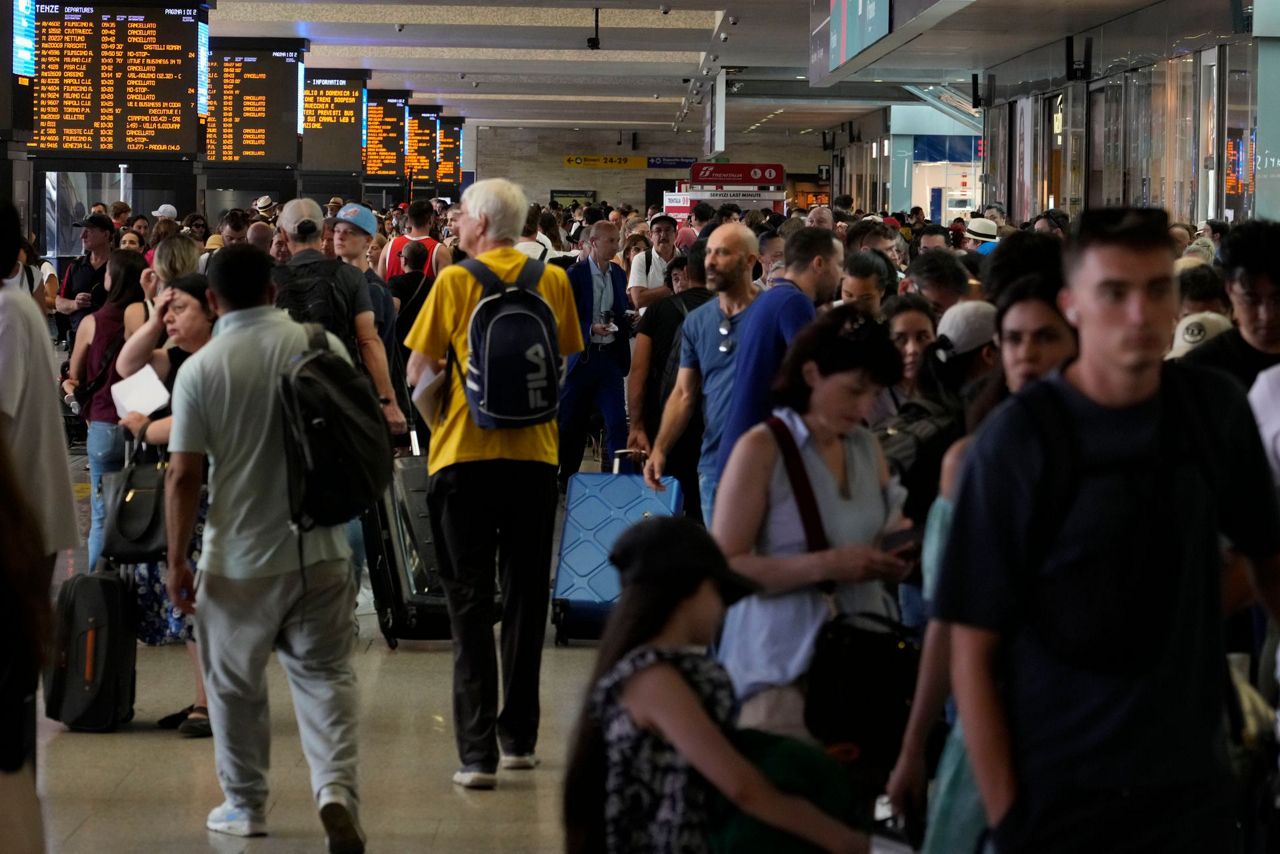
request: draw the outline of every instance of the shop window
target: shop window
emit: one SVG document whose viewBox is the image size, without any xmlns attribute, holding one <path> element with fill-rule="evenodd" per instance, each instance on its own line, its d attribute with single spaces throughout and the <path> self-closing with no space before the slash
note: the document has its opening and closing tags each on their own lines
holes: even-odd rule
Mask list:
<svg viewBox="0 0 1280 854">
<path fill-rule="evenodd" d="M 1254 216 L 1255 200 L 1254 149 L 1256 142 L 1257 110 L 1255 83 L 1257 71 L 1257 50 L 1253 42 L 1228 46 L 1226 53 L 1225 90 L 1224 153 L 1222 167 L 1223 199 L 1223 219 L 1238 222 Z"/>
</svg>

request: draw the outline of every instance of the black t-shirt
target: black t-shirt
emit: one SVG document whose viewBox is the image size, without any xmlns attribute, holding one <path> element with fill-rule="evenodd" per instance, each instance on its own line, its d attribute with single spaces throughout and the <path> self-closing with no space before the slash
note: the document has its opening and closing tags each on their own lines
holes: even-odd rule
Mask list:
<svg viewBox="0 0 1280 854">
<path fill-rule="evenodd" d="M 407 272 L 389 279 L 388 286 L 392 294 L 400 302 L 397 318 L 397 337 L 402 343 L 409 333 L 433 284 L 433 280 L 424 272 Z"/>
<path fill-rule="evenodd" d="M 1241 383 L 1246 391 L 1250 389 L 1260 372 L 1280 363 L 1280 354 L 1270 354 L 1257 350 L 1246 341 L 1237 327 L 1219 335 L 1188 353 L 1182 360 L 1188 363 L 1221 370 L 1231 374 Z"/>
<path fill-rule="evenodd" d="M 1220 533 L 1244 554 L 1258 558 L 1280 552 L 1276 497 L 1252 412 L 1241 390 L 1206 370 L 1169 362 L 1163 369 L 1164 391 L 1154 400 L 1123 409 L 1104 408 L 1085 397 L 1057 374 L 1048 379 L 1069 413 L 1076 451 L 1049 462 L 1033 419 L 1021 403 L 1011 399 L 988 418 L 968 451 L 934 603 L 939 619 L 993 631 L 1001 636 L 1002 694 L 1011 733 L 1014 766 L 1022 787 L 1042 795 L 1065 789 L 1169 786 L 1216 779 L 1224 773 L 1223 705 L 1225 674 L 1221 605 Z M 1048 464 L 1076 474 L 1069 511 L 1042 513 L 1041 478 L 1053 476 Z M 1042 518 L 1059 517 L 1038 561 L 1031 544 Z"/>
<path fill-rule="evenodd" d="M 650 337 L 652 342 L 648 373 L 645 380 L 644 420 L 646 430 L 651 438 L 656 437 L 665 401 L 661 399 L 661 384 L 676 335 L 688 313 L 713 298 L 714 294 L 708 288 L 688 288 L 680 293 L 663 299 L 647 308 L 641 319 L 636 333 Z"/>
<path fill-rule="evenodd" d="M 84 256 L 75 260 L 67 275 L 61 295 L 64 299 L 74 300 L 80 293 L 89 293 L 91 297 L 91 307 L 87 309 L 80 309 L 68 315 L 71 331 L 73 336 L 83 318 L 105 305 L 107 297 L 105 283 L 106 263 L 95 269 L 88 257 Z"/>
</svg>

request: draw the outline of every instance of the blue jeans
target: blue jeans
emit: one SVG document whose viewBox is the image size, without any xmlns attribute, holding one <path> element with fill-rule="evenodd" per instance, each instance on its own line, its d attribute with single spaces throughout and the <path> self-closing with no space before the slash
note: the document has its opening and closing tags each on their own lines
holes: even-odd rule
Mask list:
<svg viewBox="0 0 1280 854">
<path fill-rule="evenodd" d="M 88 571 L 93 572 L 101 555 L 106 509 L 101 487 L 103 475 L 123 470 L 125 462 L 125 444 L 123 428 L 113 423 L 93 421 L 88 426 L 86 445 L 91 481 L 91 526 L 88 541 Z"/>
<path fill-rule="evenodd" d="M 713 517 L 712 513 L 715 496 L 718 486 L 718 478 L 713 475 L 699 471 L 698 476 L 699 492 L 704 524 L 708 531 L 711 531 Z"/>
</svg>

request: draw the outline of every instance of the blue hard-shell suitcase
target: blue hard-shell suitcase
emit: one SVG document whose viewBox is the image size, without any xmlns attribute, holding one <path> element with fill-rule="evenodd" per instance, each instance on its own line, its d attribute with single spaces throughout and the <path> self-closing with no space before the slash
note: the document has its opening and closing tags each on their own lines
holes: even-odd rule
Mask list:
<svg viewBox="0 0 1280 854">
<path fill-rule="evenodd" d="M 672 477 L 661 478 L 666 491 L 658 492 L 646 486 L 643 476 L 600 473 L 578 473 L 569 479 L 566 497 L 566 507 L 553 593 L 552 612 L 556 645 L 564 646 L 572 639 L 598 639 L 607 618 L 620 593 L 620 582 L 617 570 L 607 559 L 614 543 L 622 532 L 634 524 L 652 516 L 677 515 L 684 509 L 679 483 Z"/>
</svg>

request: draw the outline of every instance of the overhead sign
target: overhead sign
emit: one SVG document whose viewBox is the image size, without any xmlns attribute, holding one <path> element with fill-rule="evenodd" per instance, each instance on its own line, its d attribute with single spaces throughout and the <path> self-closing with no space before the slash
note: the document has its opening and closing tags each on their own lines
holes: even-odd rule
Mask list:
<svg viewBox="0 0 1280 854">
<path fill-rule="evenodd" d="M 569 154 L 564 157 L 563 163 L 566 168 L 593 169 L 643 169 L 648 168 L 648 158 L 641 156 L 611 155 L 579 155 Z"/>
<path fill-rule="evenodd" d="M 753 209 L 770 208 L 775 211 L 785 212 L 786 195 L 784 191 L 756 190 L 692 190 L 676 193 L 664 193 L 664 213 L 679 215 L 689 214 L 698 202 L 706 201 L 716 206 L 729 203 L 734 203 L 745 209 Z"/>
<path fill-rule="evenodd" d="M 649 169 L 686 169 L 692 166 L 697 162 L 697 158 L 691 157 L 682 157 L 652 156 L 647 158 Z"/>
<path fill-rule="evenodd" d="M 759 185 L 781 185 L 785 178 L 785 170 L 781 164 L 752 164 L 714 163 L 698 162 L 691 167 L 691 182 L 699 184 L 736 184 Z"/>
<path fill-rule="evenodd" d="M 207 159 L 212 163 L 298 165 L 300 151 L 299 147 L 305 119 L 305 68 L 303 60 L 304 41 L 292 40 L 285 44 L 250 47 L 241 39 L 215 39 L 211 47 L 209 71 L 209 113 L 206 127 Z"/>
<path fill-rule="evenodd" d="M 825 183 L 830 181 L 831 175 L 831 166 L 828 164 L 819 164 L 817 167 L 817 173 L 819 182 Z"/>
</svg>

